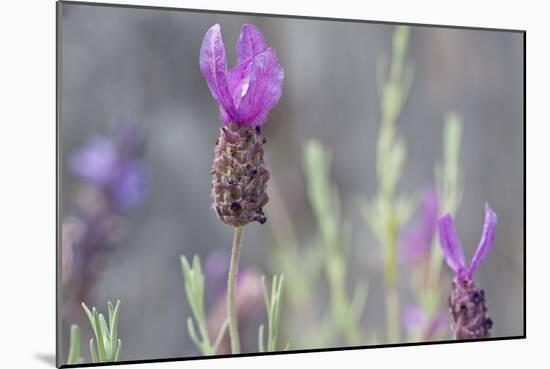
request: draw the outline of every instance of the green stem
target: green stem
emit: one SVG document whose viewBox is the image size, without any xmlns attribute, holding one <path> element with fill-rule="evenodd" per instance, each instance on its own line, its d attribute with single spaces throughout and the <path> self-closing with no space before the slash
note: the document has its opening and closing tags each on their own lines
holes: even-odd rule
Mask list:
<svg viewBox="0 0 550 369">
<path fill-rule="evenodd" d="M 387 230 L 385 250 L 386 250 L 385 271 L 386 293 L 386 317 L 387 337 L 388 343 L 397 343 L 400 339 L 400 329 L 399 296 L 397 285 L 398 280 L 397 267 L 397 242 L 398 224 L 396 224 L 392 211 L 391 215 L 387 221 Z M 388 207 L 391 208 L 392 200 L 388 200 Z"/>
<path fill-rule="evenodd" d="M 399 297 L 397 289 L 395 286 L 388 286 L 386 289 L 386 317 L 387 331 L 388 343 L 398 343 L 400 339 L 400 333 L 399 304 Z"/>
<path fill-rule="evenodd" d="M 236 354 L 240 353 L 240 345 L 238 331 L 236 311 L 236 305 L 235 301 L 236 297 L 236 278 L 238 269 L 242 232 L 243 228 L 240 226 L 235 228 L 234 238 L 233 242 L 229 273 L 228 276 L 227 295 L 227 310 L 229 321 L 229 329 L 232 353 Z"/>
</svg>

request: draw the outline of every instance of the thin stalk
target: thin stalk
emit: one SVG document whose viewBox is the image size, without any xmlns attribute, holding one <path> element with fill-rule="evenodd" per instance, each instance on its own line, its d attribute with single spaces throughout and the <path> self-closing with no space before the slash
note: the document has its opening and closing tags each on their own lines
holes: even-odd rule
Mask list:
<svg viewBox="0 0 550 369">
<path fill-rule="evenodd" d="M 386 320 L 388 343 L 395 343 L 399 342 L 400 336 L 400 330 L 399 307 L 399 295 L 396 286 L 388 286 L 386 289 Z"/>
<path fill-rule="evenodd" d="M 243 228 L 240 226 L 235 228 L 234 238 L 233 242 L 227 288 L 227 313 L 229 321 L 229 329 L 232 354 L 236 354 L 240 353 L 240 346 L 236 310 L 236 280 L 238 268 L 242 234 Z"/>
<path fill-rule="evenodd" d="M 398 279 L 397 264 L 397 237 L 399 225 L 396 223 L 393 210 L 389 212 L 386 222 L 386 241 L 384 246 L 385 254 L 385 259 L 384 264 L 385 268 L 386 316 L 387 340 L 391 343 L 399 342 L 400 338 L 400 310 L 398 288 L 397 283 Z M 393 200 L 391 197 L 387 199 L 387 207 L 392 210 L 392 205 Z"/>
</svg>

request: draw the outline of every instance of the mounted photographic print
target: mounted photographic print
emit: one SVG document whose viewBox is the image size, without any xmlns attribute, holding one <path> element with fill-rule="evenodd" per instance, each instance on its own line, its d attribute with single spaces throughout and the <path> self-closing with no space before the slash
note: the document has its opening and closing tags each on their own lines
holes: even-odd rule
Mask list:
<svg viewBox="0 0 550 369">
<path fill-rule="evenodd" d="M 57 243 L 57 366 L 141 362 L 406 345 L 426 343 L 525 338 L 525 31 L 252 14 L 62 1 L 58 2 Z"/>
</svg>

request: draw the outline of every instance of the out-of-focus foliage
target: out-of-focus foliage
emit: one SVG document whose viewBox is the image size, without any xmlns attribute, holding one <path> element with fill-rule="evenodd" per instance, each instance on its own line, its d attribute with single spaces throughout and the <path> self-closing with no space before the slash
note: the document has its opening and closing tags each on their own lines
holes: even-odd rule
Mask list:
<svg viewBox="0 0 550 369">
<path fill-rule="evenodd" d="M 280 322 L 280 314 L 282 302 L 284 280 L 284 276 L 279 276 L 275 275 L 273 278 L 270 292 L 266 286 L 265 275 L 262 279 L 262 286 L 268 322 L 267 327 L 267 346 L 264 339 L 264 327 L 263 323 L 259 328 L 258 337 L 258 346 L 259 352 L 272 352 L 277 351 L 277 344 Z M 288 342 L 285 347 L 286 351 L 289 346 Z"/>
<path fill-rule="evenodd" d="M 307 193 L 318 224 L 319 239 L 324 259 L 326 277 L 329 283 L 330 295 L 330 305 L 331 319 L 338 331 L 347 341 L 351 345 L 359 345 L 362 341 L 362 333 L 360 327 L 360 320 L 367 298 L 367 287 L 366 282 L 357 283 L 351 300 L 347 295 L 347 258 L 349 250 L 349 238 L 350 232 L 349 225 L 341 219 L 339 197 L 338 191 L 330 180 L 330 153 L 317 141 L 313 140 L 306 143 L 304 150 L 304 171 L 307 184 Z"/>
<path fill-rule="evenodd" d="M 185 290 L 189 305 L 193 314 L 194 320 L 190 317 L 187 318 L 187 326 L 189 335 L 197 347 L 203 355 L 212 355 L 216 353 L 227 328 L 228 324 L 228 320 L 223 324 L 214 342 L 211 342 L 208 331 L 208 327 L 204 304 L 204 298 L 205 278 L 201 266 L 200 258 L 195 254 L 191 265 L 185 256 L 180 257 L 181 267 L 184 280 Z M 195 324 L 198 328 L 198 334 L 195 328 Z"/>
</svg>

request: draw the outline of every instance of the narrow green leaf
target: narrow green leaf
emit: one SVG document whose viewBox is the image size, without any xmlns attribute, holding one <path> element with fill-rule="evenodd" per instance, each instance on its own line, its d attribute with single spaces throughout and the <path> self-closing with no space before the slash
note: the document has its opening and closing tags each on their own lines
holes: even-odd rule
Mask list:
<svg viewBox="0 0 550 369">
<path fill-rule="evenodd" d="M 121 341 L 122 340 L 118 339 L 118 342 L 116 350 L 113 361 L 116 362 L 118 362 L 120 358 L 121 346 Z"/>
<path fill-rule="evenodd" d="M 266 285 L 265 280 L 265 276 L 262 276 L 261 282 L 264 299 L 265 304 L 267 313 L 269 316 L 270 306 L 270 300 L 268 294 Z"/>
<path fill-rule="evenodd" d="M 120 300 L 117 300 L 117 302 L 114 308 L 112 320 L 110 320 L 110 332 L 111 338 L 112 352 L 116 351 L 115 345 L 117 341 L 118 329 L 118 323 L 120 311 Z"/>
<path fill-rule="evenodd" d="M 187 326 L 189 335 L 192 340 L 196 346 L 201 352 L 201 353 L 205 354 L 203 345 L 198 338 L 194 327 L 192 318 L 190 316 L 187 320 Z"/>
<path fill-rule="evenodd" d="M 182 270 L 183 277 L 185 281 L 188 281 L 190 278 L 189 273 L 190 275 L 190 267 L 189 263 L 187 259 L 183 254 L 180 258 Z"/>
<path fill-rule="evenodd" d="M 212 348 L 212 354 L 215 354 L 218 350 L 219 347 L 221 343 L 225 333 L 229 325 L 229 319 L 226 319 L 221 328 L 220 329 L 220 330 Z"/>
<path fill-rule="evenodd" d="M 95 307 L 92 307 L 92 312 L 94 320 L 95 329 L 98 334 L 96 334 L 96 335 L 98 350 L 99 361 L 103 363 L 106 359 L 105 354 L 105 348 L 103 338 L 103 336 L 101 332 L 100 322 L 99 318 L 98 313 Z"/>
<path fill-rule="evenodd" d="M 94 342 L 93 337 L 91 340 L 90 338 L 90 343 L 89 345 L 91 358 L 93 363 L 97 363 L 98 361 L 96 353 L 95 354 Z"/>
<path fill-rule="evenodd" d="M 113 304 L 109 301 L 107 302 L 108 310 L 108 316 L 109 322 L 110 324 L 113 320 L 113 316 L 114 310 Z"/>
<path fill-rule="evenodd" d="M 258 335 L 258 346 L 259 352 L 265 352 L 264 341 L 264 324 L 260 325 Z"/>
<path fill-rule="evenodd" d="M 95 335 L 97 336 L 97 332 L 95 326 L 93 315 L 92 313 L 87 306 L 83 303 L 81 303 L 81 305 L 83 308 L 89 320 L 91 326 Z"/>
<path fill-rule="evenodd" d="M 67 360 L 67 364 L 76 364 L 81 356 L 81 337 L 79 325 L 73 324 L 70 329 L 70 343 L 69 352 Z"/>
<path fill-rule="evenodd" d="M 110 361 L 114 352 L 112 348 L 109 331 L 105 318 L 101 312 L 98 316 L 99 320 L 99 324 L 103 341 L 104 348 L 105 354 L 105 360 Z"/>
</svg>

